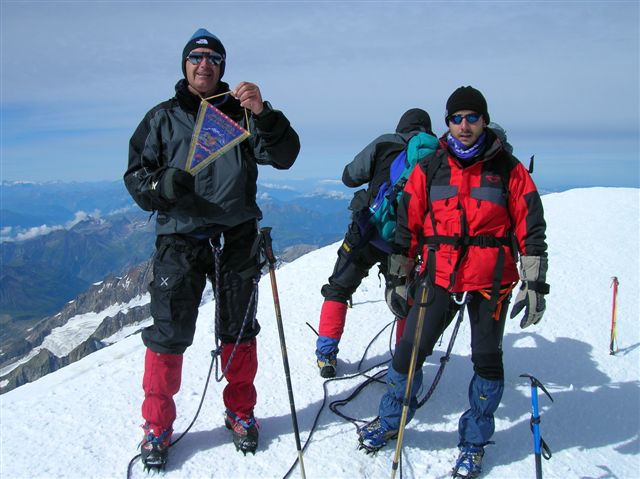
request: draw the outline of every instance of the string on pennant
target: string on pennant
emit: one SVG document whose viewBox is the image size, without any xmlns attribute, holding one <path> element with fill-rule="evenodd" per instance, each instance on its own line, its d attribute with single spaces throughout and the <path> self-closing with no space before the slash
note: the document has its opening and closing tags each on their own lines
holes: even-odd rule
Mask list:
<svg viewBox="0 0 640 479">
<path fill-rule="evenodd" d="M 230 92 L 232 91 L 227 91 L 225 92 L 213 95 L 208 97 L 202 98 L 202 102 L 212 99 L 224 96 L 232 93 Z M 248 110 L 247 108 L 243 108 L 245 116 L 246 129 L 249 134 L 251 134 L 250 127 L 249 123 Z"/>
</svg>

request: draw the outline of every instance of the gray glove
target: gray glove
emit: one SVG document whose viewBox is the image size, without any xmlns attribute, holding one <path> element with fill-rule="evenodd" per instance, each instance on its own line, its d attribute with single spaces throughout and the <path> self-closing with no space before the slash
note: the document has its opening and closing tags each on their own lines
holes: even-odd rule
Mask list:
<svg viewBox="0 0 640 479">
<path fill-rule="evenodd" d="M 413 260 L 400 254 L 393 254 L 388 257 L 385 297 L 388 307 L 395 316 L 402 318 L 407 316 L 409 308 L 407 304 L 407 279 L 411 274 L 414 264 Z"/>
<path fill-rule="evenodd" d="M 410 258 L 406 256 L 399 254 L 390 254 L 388 261 L 388 266 L 387 270 L 390 277 L 394 277 L 400 279 L 406 279 L 410 274 L 412 270 L 414 265 L 414 261 Z"/>
<path fill-rule="evenodd" d="M 510 315 L 511 319 L 517 316 L 524 308 L 524 315 L 520 323 L 521 328 L 525 328 L 533 324 L 537 324 L 542 319 L 546 306 L 545 295 L 549 293 L 549 285 L 545 283 L 548 265 L 547 258 L 539 256 L 524 256 L 520 258 L 520 274 L 522 282 Z"/>
</svg>

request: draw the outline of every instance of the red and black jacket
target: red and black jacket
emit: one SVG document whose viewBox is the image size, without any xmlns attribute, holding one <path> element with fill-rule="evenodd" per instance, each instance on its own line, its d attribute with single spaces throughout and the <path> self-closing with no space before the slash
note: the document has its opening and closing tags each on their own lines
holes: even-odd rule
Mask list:
<svg viewBox="0 0 640 479">
<path fill-rule="evenodd" d="M 446 135 L 441 138 L 438 150 L 422 160 L 409 177 L 398 212 L 396 242 L 411 258 L 421 254 L 423 259 L 422 270 L 428 267 L 433 271 L 435 284 L 454 292 L 471 291 L 489 288 L 516 282 L 519 278 L 516 266 L 516 247 L 520 254 L 530 256 L 546 255 L 546 227 L 541 199 L 528 171 L 517 159 L 507 152 L 491 130 L 487 129 L 486 148 L 480 158 L 467 165 L 450 153 L 447 147 Z M 427 265 L 430 248 L 436 265 Z"/>
</svg>

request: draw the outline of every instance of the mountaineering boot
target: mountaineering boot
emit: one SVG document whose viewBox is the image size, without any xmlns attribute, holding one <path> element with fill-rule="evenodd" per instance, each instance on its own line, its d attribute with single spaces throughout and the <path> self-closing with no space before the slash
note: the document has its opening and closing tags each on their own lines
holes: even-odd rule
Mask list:
<svg viewBox="0 0 640 479">
<path fill-rule="evenodd" d="M 329 300 L 325 300 L 322 305 L 318 330 L 319 335 L 316 342 L 316 352 L 317 364 L 322 378 L 332 378 L 336 376 L 338 345 L 343 332 L 346 320 L 347 304 L 339 301 Z"/>
<path fill-rule="evenodd" d="M 258 430 L 259 426 L 254 416 L 246 420 L 240 418 L 228 409 L 225 414 L 225 426 L 231 430 L 234 444 L 237 450 L 242 452 L 246 456 L 247 451 L 255 455 L 258 444 L 258 439 L 259 435 Z"/>
<path fill-rule="evenodd" d="M 335 354 L 332 356 L 334 357 L 321 355 L 317 351 L 317 365 L 319 369 L 321 377 L 326 378 L 334 378 L 336 375 L 336 370 L 337 362 Z"/>
<path fill-rule="evenodd" d="M 482 461 L 484 453 L 484 448 L 481 446 L 476 446 L 472 444 L 463 444 L 459 446 L 460 452 L 453 470 L 452 475 L 453 478 L 477 478 L 482 472 Z"/>
<path fill-rule="evenodd" d="M 405 392 L 408 379 L 408 375 L 396 371 L 392 365 L 387 369 L 387 390 L 380 400 L 379 409 L 379 418 L 364 426 L 359 432 L 359 449 L 363 449 L 369 454 L 376 452 L 385 445 L 387 441 L 396 437 L 400 426 Z M 411 420 L 417 408 L 416 392 L 420 389 L 422 382 L 422 370 L 417 370 L 414 376 L 412 395 L 407 413 L 407 423 Z"/>
<path fill-rule="evenodd" d="M 157 471 L 164 470 L 168 457 L 168 450 L 170 443 L 172 432 L 171 430 L 166 430 L 160 433 L 154 430 L 146 423 L 142 426 L 145 434 L 140 445 L 141 451 L 141 459 L 145 472 L 153 469 Z"/>
<path fill-rule="evenodd" d="M 340 340 L 324 336 L 319 336 L 317 340 L 316 359 L 316 363 L 320 372 L 321 377 L 326 378 L 332 378 L 336 376 L 338 345 Z"/>
<path fill-rule="evenodd" d="M 361 428 L 358 432 L 358 436 L 359 444 L 358 449 L 364 449 L 366 454 L 374 454 L 386 445 L 387 441 L 397 438 L 398 430 L 389 430 L 382 424 L 380 418 L 377 418 L 372 421 Z"/>
</svg>

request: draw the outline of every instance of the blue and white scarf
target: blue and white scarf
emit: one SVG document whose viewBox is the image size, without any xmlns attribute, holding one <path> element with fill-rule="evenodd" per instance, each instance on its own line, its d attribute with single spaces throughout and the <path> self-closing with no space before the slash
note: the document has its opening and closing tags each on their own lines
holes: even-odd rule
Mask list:
<svg viewBox="0 0 640 479">
<path fill-rule="evenodd" d="M 484 146 L 486 135 L 484 131 L 478 139 L 472 146 L 468 148 L 458 140 L 449 133 L 447 135 L 447 142 L 450 149 L 454 154 L 457 157 L 462 160 L 468 160 L 473 158 L 479 154 L 482 150 Z"/>
</svg>

